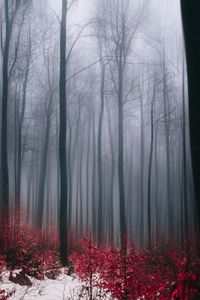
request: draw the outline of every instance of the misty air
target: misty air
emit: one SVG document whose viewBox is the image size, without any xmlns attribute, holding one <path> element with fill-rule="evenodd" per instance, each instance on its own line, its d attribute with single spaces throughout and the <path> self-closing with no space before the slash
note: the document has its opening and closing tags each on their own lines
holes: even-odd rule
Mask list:
<svg viewBox="0 0 200 300">
<path fill-rule="evenodd" d="M 91 300 L 154 300 L 200 300 L 200 66 L 200 1 L 185 0 L 0 0 L 0 300 L 76 300 L 80 299 Z"/>
</svg>

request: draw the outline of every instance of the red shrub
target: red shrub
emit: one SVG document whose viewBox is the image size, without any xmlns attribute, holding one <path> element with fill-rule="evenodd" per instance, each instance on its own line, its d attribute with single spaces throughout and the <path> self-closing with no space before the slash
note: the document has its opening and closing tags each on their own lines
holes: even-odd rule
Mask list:
<svg viewBox="0 0 200 300">
<path fill-rule="evenodd" d="M 10 295 L 5 292 L 5 290 L 0 289 L 0 300 L 5 300 L 9 299 Z"/>
<path fill-rule="evenodd" d="M 92 291 L 93 286 L 97 286 L 109 292 L 118 299 L 123 299 L 127 298 L 132 300 L 142 298 L 150 300 L 157 299 L 171 299 L 175 300 L 188 299 L 200 299 L 200 260 L 191 252 L 190 256 L 191 260 L 188 261 L 184 252 L 174 244 L 159 247 L 150 251 L 137 252 L 133 246 L 129 246 L 125 256 L 116 248 L 111 248 L 107 247 L 101 248 L 90 242 L 90 240 L 84 239 L 80 243 L 78 250 L 71 255 L 70 259 L 78 276 L 86 282 L 86 286 Z"/>
<path fill-rule="evenodd" d="M 51 239 L 48 237 L 44 238 L 42 233 L 33 230 L 25 224 L 24 224 L 17 228 L 14 223 L 5 234 L 9 237 L 6 243 L 6 247 L 0 249 L 0 253 L 6 257 L 7 268 L 11 270 L 17 269 L 21 269 L 24 274 L 32 276 L 38 279 L 43 279 L 46 274 L 52 278 L 55 278 L 59 273 L 58 268 L 60 268 L 59 259 L 56 251 L 54 242 L 55 238 L 51 243 Z M 4 232 L 0 232 L 2 239 L 6 237 Z M 1 259 L 0 264 L 1 266 Z"/>
<path fill-rule="evenodd" d="M 3 268 L 4 268 L 6 264 L 5 261 L 5 255 L 4 255 L 0 253 L 0 275 Z"/>
</svg>

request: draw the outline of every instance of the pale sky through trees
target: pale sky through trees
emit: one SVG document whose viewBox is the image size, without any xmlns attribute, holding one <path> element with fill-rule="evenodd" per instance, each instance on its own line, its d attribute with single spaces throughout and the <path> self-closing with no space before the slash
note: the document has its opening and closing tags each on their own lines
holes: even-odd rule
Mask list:
<svg viewBox="0 0 200 300">
<path fill-rule="evenodd" d="M 153 17 L 155 16 L 155 21 L 156 25 L 161 26 L 165 28 L 173 28 L 176 32 L 176 27 L 179 32 L 181 28 L 180 0 L 149 0 L 145 2 L 149 5 L 153 15 Z M 88 17 L 94 10 L 96 0 L 76 0 L 74 5 L 70 13 L 70 20 L 74 23 L 87 20 Z M 56 12 L 59 16 L 61 9 L 61 0 L 46 0 L 49 4 Z M 137 0 L 141 2 L 144 0 Z"/>
<path fill-rule="evenodd" d="M 124 171 L 121 190 L 125 189 L 123 206 L 126 210 L 127 226 L 131 236 L 144 240 L 147 236 L 147 215 L 152 215 L 152 233 L 158 224 L 163 232 L 168 232 L 170 213 L 174 209 L 174 220 L 183 224 L 182 187 L 182 147 L 183 143 L 182 84 L 188 85 L 183 74 L 183 59 L 184 53 L 179 0 L 84 0 L 66 1 L 73 4 L 66 14 L 67 18 L 63 44 L 60 39 L 61 13 L 62 0 L 34 0 L 27 8 L 23 6 L 17 12 L 10 43 L 9 57 L 7 62 L 10 73 L 8 104 L 8 147 L 11 200 L 14 208 L 16 200 L 15 190 L 21 191 L 21 202 L 30 215 L 34 224 L 36 218 L 40 228 L 52 222 L 57 227 L 58 215 L 59 201 L 60 190 L 58 138 L 59 134 L 59 99 L 63 99 L 58 92 L 62 85 L 66 90 L 66 103 L 67 130 L 66 153 L 68 165 L 69 189 L 69 223 L 81 235 L 91 227 L 97 233 L 97 212 L 105 210 L 106 220 L 102 220 L 102 231 L 110 234 L 115 240 L 119 239 L 120 185 L 120 170 Z M 60 56 L 61 45 L 67 48 L 63 56 L 66 60 L 66 77 L 60 75 Z M 4 14 L 2 9 L 3 34 L 3 39 L 6 35 Z M 190 158 L 187 144 L 187 154 L 188 174 L 190 174 Z M 153 221 L 159 209 L 162 216 Z M 151 199 L 151 213 L 146 207 Z M 188 175 L 188 189 L 192 187 Z M 102 185 L 102 196 L 97 188 Z M 188 143 L 188 131 L 186 127 L 186 138 Z M 18 183 L 17 171 L 21 177 Z M 59 83 L 62 76 L 64 84 Z M 181 224 L 176 234 L 180 233 Z M 119 140 L 123 141 L 121 149 Z M 188 120 L 186 111 L 186 126 Z"/>
</svg>

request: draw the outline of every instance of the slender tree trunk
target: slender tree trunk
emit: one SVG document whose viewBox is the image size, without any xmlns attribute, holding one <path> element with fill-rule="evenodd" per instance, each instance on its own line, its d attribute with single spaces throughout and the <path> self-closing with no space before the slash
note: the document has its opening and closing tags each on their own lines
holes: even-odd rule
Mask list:
<svg viewBox="0 0 200 300">
<path fill-rule="evenodd" d="M 80 157 L 79 174 L 79 209 L 80 207 L 79 216 L 79 230 L 80 236 L 82 236 L 83 230 L 83 188 L 82 184 L 83 180 L 83 149 L 84 151 L 83 147 L 84 133 L 82 129 L 81 129 L 80 146 Z"/>
<path fill-rule="evenodd" d="M 111 176 L 110 183 L 109 202 L 109 241 L 111 244 L 111 246 L 114 242 L 114 214 L 113 201 L 114 185 L 115 167 L 114 147 L 113 142 L 112 136 L 111 119 L 108 107 L 107 106 L 108 120 L 108 125 L 109 141 L 110 145 L 111 161 Z"/>
<path fill-rule="evenodd" d="M 144 244 L 144 165 L 145 161 L 144 150 L 144 121 L 143 102 L 143 97 L 141 94 L 140 101 L 140 127 L 141 125 L 140 130 L 140 216 L 139 220 L 140 224 L 139 228 L 140 232 L 139 237 L 140 235 L 140 245 L 143 246 Z"/>
<path fill-rule="evenodd" d="M 50 126 L 51 120 L 51 116 L 50 111 L 47 112 L 46 121 L 46 127 L 45 134 L 44 143 L 42 151 L 42 154 L 40 168 L 39 182 L 38 197 L 38 202 L 37 221 L 37 226 L 41 231 L 42 227 L 44 213 L 44 209 L 45 191 L 46 178 L 48 150 L 49 144 L 50 130 L 51 124 Z M 49 110 L 51 106 L 51 103 L 49 103 Z M 53 99 L 49 99 L 49 102 L 53 101 L 51 100 Z M 52 98 L 52 95 L 49 97 Z"/>
<path fill-rule="evenodd" d="M 98 155 L 98 243 L 101 244 L 103 239 L 103 234 L 102 230 L 103 222 L 103 195 L 103 179 L 102 160 L 102 127 L 103 123 L 104 107 L 104 94 L 105 74 L 105 67 L 102 63 L 101 68 L 101 82 L 100 95 L 101 99 L 100 110 L 99 120 L 98 131 L 98 149 L 97 147 Z"/>
<path fill-rule="evenodd" d="M 94 112 L 93 110 L 92 125 L 92 131 L 93 149 L 93 160 L 92 165 L 93 163 L 92 170 L 92 224 L 93 236 L 96 240 L 97 236 L 97 226 L 96 217 L 97 213 L 96 204 L 96 150 L 95 125 L 95 117 Z"/>
<path fill-rule="evenodd" d="M 47 174 L 46 178 L 47 176 L 46 185 L 46 204 L 45 217 L 46 215 L 45 224 L 45 228 L 47 233 L 49 233 L 52 228 L 49 227 L 52 225 L 50 217 L 51 215 L 51 189 L 50 185 L 51 179 L 50 174 L 49 170 L 50 172 L 50 165 L 48 162 L 47 169 Z M 50 160 L 49 157 L 48 160 Z"/>
<path fill-rule="evenodd" d="M 68 201 L 68 205 L 69 203 L 68 210 L 68 227 L 70 230 L 71 226 L 72 204 L 72 188 L 73 190 L 72 181 L 72 173 L 73 169 L 72 162 L 72 126 L 69 126 L 69 133 L 68 150 L 68 194 L 69 192 Z"/>
<path fill-rule="evenodd" d="M 186 241 L 188 238 L 188 229 L 189 231 L 188 224 L 188 209 L 187 190 L 187 163 L 186 144 L 186 120 L 185 101 L 185 73 L 184 62 L 183 60 L 182 77 L 182 99 L 183 103 L 182 104 L 182 140 L 183 146 L 182 144 L 183 154 L 183 193 L 184 213 L 184 230 Z"/>
<path fill-rule="evenodd" d="M 8 85 L 9 81 L 8 74 L 8 65 L 9 57 L 10 41 L 11 37 L 12 27 L 11 23 L 9 19 L 9 8 L 8 1 L 6 0 L 4 1 L 5 13 L 5 18 L 6 22 L 5 31 L 5 41 L 3 53 L 3 79 L 2 106 L 2 115 L 1 138 L 1 163 L 2 171 L 1 169 L 2 183 L 2 200 L 1 202 L 2 206 L 1 211 L 2 217 L 8 220 L 9 214 L 9 185 L 8 162 L 8 157 L 7 134 L 7 119 L 8 107 L 7 109 L 8 103 Z"/>
<path fill-rule="evenodd" d="M 159 189 L 158 191 L 159 184 L 158 161 L 158 131 L 157 124 L 155 124 L 155 141 L 154 145 L 155 149 L 154 151 L 155 165 L 155 225 L 156 239 L 156 243 L 157 245 L 159 234 L 159 226 L 160 222 L 159 213 L 159 202 L 158 195 Z"/>
<path fill-rule="evenodd" d="M 56 197 L 58 205 L 57 206 L 57 219 L 59 219 L 60 209 L 60 199 L 59 201 L 60 197 L 60 170 L 59 153 L 59 126 L 58 115 L 56 112 L 56 143 L 57 141 L 56 148 L 56 152 L 57 166 L 56 170 L 57 178 L 57 186 L 56 193 L 57 199 Z"/>
<path fill-rule="evenodd" d="M 67 200 L 68 192 L 67 167 L 66 150 L 66 130 L 67 118 L 66 95 L 66 28 L 67 6 L 67 0 L 62 0 L 62 16 L 60 34 L 60 79 L 59 86 L 60 108 L 60 118 L 59 141 L 59 151 L 60 173 L 60 231 L 59 229 L 60 237 L 60 258 L 63 264 L 66 265 L 68 261 L 67 256 L 68 258 L 68 235 L 67 237 L 68 229 L 67 227 L 68 223 L 67 216 L 68 198 Z"/>
<path fill-rule="evenodd" d="M 15 181 L 15 203 L 17 202 L 16 197 L 17 191 L 18 177 L 17 179 L 18 171 L 18 158 L 17 160 L 18 154 L 18 131 L 19 115 L 19 110 L 18 108 L 19 106 L 17 94 L 17 89 L 16 87 L 15 94 L 15 146 L 14 161 L 14 165 Z"/>
<path fill-rule="evenodd" d="M 123 71 L 122 62 L 122 58 L 120 55 L 120 60 L 118 64 L 118 171 L 119 193 L 119 205 L 120 213 L 120 239 L 122 250 L 126 252 L 126 244 L 125 240 L 127 233 L 126 215 L 125 200 L 124 178 L 124 142 L 123 121 Z"/>
<path fill-rule="evenodd" d="M 165 51 L 164 54 L 164 61 L 163 70 L 164 74 L 163 89 L 163 101 L 164 111 L 163 109 L 164 117 L 165 131 L 166 151 L 166 173 L 167 179 L 166 177 L 167 185 L 167 192 L 166 190 L 167 200 L 168 220 L 168 234 L 171 239 L 174 235 L 174 221 L 173 206 L 173 202 L 171 188 L 171 172 L 170 151 L 170 126 L 169 105 L 169 100 L 167 95 L 166 68 L 165 55 Z"/>
<path fill-rule="evenodd" d="M 150 152 L 149 157 L 148 176 L 148 191 L 147 196 L 147 222 L 148 230 L 147 228 L 148 236 L 148 248 L 150 249 L 152 245 L 152 231 L 151 208 L 151 179 L 152 169 L 153 151 L 154 133 L 154 109 L 155 93 L 155 89 L 154 87 L 153 98 L 151 104 L 151 112 L 150 131 Z"/>
<path fill-rule="evenodd" d="M 27 222 L 30 223 L 32 222 L 30 222 L 31 216 L 31 190 L 32 186 L 31 188 L 32 184 L 32 171 L 30 167 L 30 170 L 28 172 L 28 176 L 27 191 Z"/>
<path fill-rule="evenodd" d="M 128 222 L 127 228 L 129 240 L 132 237 L 133 233 L 134 226 L 132 221 L 133 221 L 132 215 L 133 215 L 133 177 L 133 162 L 134 160 L 132 156 L 133 150 L 133 143 L 131 143 L 130 150 L 130 155 L 128 158 L 128 162 L 127 167 L 128 171 L 127 186 L 127 224 Z"/>
<path fill-rule="evenodd" d="M 89 184 L 90 180 L 89 176 L 90 166 L 90 151 L 91 133 L 91 113 L 89 110 L 89 118 L 88 135 L 87 151 L 86 164 L 86 232 L 88 235 L 89 231 L 89 224 L 90 220 L 89 207 L 89 199 L 90 201 L 89 192 Z"/>
<path fill-rule="evenodd" d="M 21 179 L 22 159 L 22 131 L 24 119 L 26 104 L 27 87 L 28 83 L 29 75 L 30 62 L 31 54 L 31 45 L 29 45 L 28 54 L 26 64 L 25 74 L 23 86 L 22 106 L 21 115 L 18 111 L 18 117 L 19 117 L 17 125 L 18 129 L 18 133 L 17 135 L 18 139 L 17 144 L 18 148 L 17 153 L 17 183 L 16 187 L 15 204 L 15 214 L 17 223 L 20 223 L 20 211 L 21 191 Z"/>
</svg>

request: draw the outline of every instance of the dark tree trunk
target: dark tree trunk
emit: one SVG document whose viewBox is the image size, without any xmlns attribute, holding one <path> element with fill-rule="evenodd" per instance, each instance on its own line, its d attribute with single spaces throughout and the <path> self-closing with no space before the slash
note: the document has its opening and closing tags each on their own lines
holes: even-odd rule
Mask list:
<svg viewBox="0 0 200 300">
<path fill-rule="evenodd" d="M 158 196 L 159 190 L 159 176 L 158 169 L 158 128 L 156 123 L 155 125 L 155 130 L 154 149 L 155 169 L 155 229 L 156 243 L 157 245 L 159 234 L 159 226 L 160 222 L 159 213 L 159 200 Z"/>
<path fill-rule="evenodd" d="M 152 244 L 152 237 L 151 239 L 152 234 L 151 209 L 151 179 L 152 169 L 153 151 L 154 133 L 154 107 L 155 95 L 155 91 L 154 89 L 153 96 L 153 97 L 151 105 L 151 110 L 150 119 L 151 117 L 150 124 L 150 150 L 149 157 L 148 176 L 148 184 L 147 203 L 147 223 L 148 229 L 147 227 L 148 239 L 148 245 L 149 249 L 151 248 Z"/>
<path fill-rule="evenodd" d="M 67 0 L 62 0 L 62 16 L 60 34 L 60 79 L 59 86 L 60 108 L 60 119 L 59 142 L 59 151 L 60 173 L 60 229 L 59 234 L 60 232 L 60 259 L 65 266 L 67 264 L 68 248 L 68 241 L 67 232 L 68 234 L 67 225 L 68 224 L 67 217 L 67 202 L 68 190 L 67 170 L 66 147 L 66 126 L 67 122 L 66 91 L 66 26 L 67 4 Z"/>
<path fill-rule="evenodd" d="M 168 223 L 168 235 L 170 238 L 174 237 L 174 218 L 172 192 L 171 175 L 171 171 L 170 150 L 170 116 L 169 101 L 167 93 L 167 76 L 166 67 L 165 56 L 165 52 L 164 50 L 163 57 L 163 79 L 163 107 L 165 131 L 166 154 L 166 186 L 167 190 L 166 193 L 167 197 Z"/>
<path fill-rule="evenodd" d="M 17 223 L 21 222 L 20 221 L 20 210 L 21 190 L 21 179 L 22 159 L 22 132 L 24 119 L 26 104 L 27 87 L 28 83 L 29 73 L 30 64 L 31 52 L 31 44 L 29 44 L 29 47 L 27 57 L 25 73 L 23 87 L 22 106 L 21 113 L 18 112 L 18 122 L 16 125 L 18 129 L 17 132 L 17 139 L 18 137 L 17 144 L 18 147 L 17 152 L 17 182 L 16 186 L 15 205 L 15 215 Z M 31 43 L 30 40 L 29 43 Z"/>
<path fill-rule="evenodd" d="M 89 114 L 88 135 L 87 152 L 86 165 L 86 232 L 88 235 L 89 231 L 90 218 L 89 209 L 89 204 L 90 196 L 89 198 L 90 192 L 89 194 L 90 183 L 89 185 L 90 180 L 89 176 L 90 166 L 90 149 L 91 131 L 91 113 L 89 110 Z"/>
<path fill-rule="evenodd" d="M 190 133 L 191 154 L 192 158 L 193 177 L 194 181 L 195 195 L 195 200 L 197 216 L 198 232 L 198 237 L 200 237 L 200 104 L 199 100 L 200 94 L 200 14 L 199 16 L 200 8 L 200 0 L 194 0 L 192 1 L 188 0 L 181 0 L 181 4 L 183 27 L 185 39 L 186 52 L 187 64 L 188 80 L 189 96 L 189 111 Z M 200 241 L 200 238 L 197 239 Z"/>
<path fill-rule="evenodd" d="M 8 160 L 7 137 L 7 119 L 8 91 L 8 85 L 9 81 L 8 74 L 8 69 L 9 53 L 11 33 L 12 29 L 12 25 L 9 19 L 9 12 L 8 1 L 6 0 L 4 1 L 5 9 L 5 16 L 6 24 L 5 41 L 3 53 L 3 81 L 2 104 L 2 115 L 1 138 L 1 165 L 2 171 L 1 169 L 2 183 L 2 202 L 1 200 L 2 207 L 1 212 L 2 216 L 6 219 L 8 219 L 9 213 L 9 183 L 8 164 Z"/>
<path fill-rule="evenodd" d="M 184 60 L 183 62 L 183 68 L 182 73 L 183 71 L 182 78 L 182 101 L 183 99 L 182 106 L 182 147 L 183 155 L 182 153 L 183 159 L 182 163 L 183 165 L 183 181 L 182 179 L 183 185 L 183 200 L 182 198 L 184 208 L 183 213 L 184 211 L 184 235 L 187 241 L 188 237 L 188 229 L 189 231 L 188 224 L 188 211 L 187 188 L 187 163 L 186 144 L 186 116 L 185 97 L 185 79 Z"/>
<path fill-rule="evenodd" d="M 109 242 L 110 242 L 112 246 L 114 242 L 114 214 L 113 201 L 114 185 L 115 167 L 115 163 L 114 148 L 112 136 L 111 119 L 108 107 L 107 106 L 108 120 L 108 129 L 109 139 L 111 158 L 111 176 L 110 181 L 109 200 L 109 225 L 108 229 L 109 233 Z"/>
<path fill-rule="evenodd" d="M 73 126 L 69 125 L 69 131 L 68 150 L 68 226 L 69 230 L 71 227 L 71 223 L 72 207 L 72 195 L 73 187 L 72 178 L 73 172 L 72 155 L 72 127 Z"/>
<path fill-rule="evenodd" d="M 96 238 L 97 238 L 97 231 L 96 210 L 97 212 L 96 205 L 96 150 L 95 125 L 95 117 L 94 112 L 93 110 L 92 123 L 92 134 L 93 146 L 92 144 L 93 150 L 93 154 L 92 171 L 92 229 L 93 237 Z"/>
<path fill-rule="evenodd" d="M 100 110 L 99 120 L 98 129 L 98 149 L 97 147 L 98 153 L 98 243 L 101 244 L 103 236 L 102 237 L 103 215 L 103 179 L 102 160 L 102 127 L 103 123 L 104 105 L 104 93 L 105 73 L 105 67 L 102 63 L 101 70 L 101 84 L 100 95 L 101 99 Z"/>
<path fill-rule="evenodd" d="M 31 190 L 32 186 L 31 188 L 32 182 L 32 170 L 31 167 L 28 173 L 28 177 L 27 175 L 28 179 L 27 186 L 27 223 L 30 223 L 31 215 Z"/>
<path fill-rule="evenodd" d="M 140 105 L 140 123 L 141 121 L 140 127 L 141 125 L 140 132 L 140 216 L 139 220 L 140 224 L 139 228 L 140 232 L 139 237 L 140 235 L 140 245 L 143 246 L 144 242 L 144 167 L 145 163 L 144 146 L 144 110 L 143 112 L 144 107 L 143 102 L 143 97 L 142 92 L 141 90 Z"/>
<path fill-rule="evenodd" d="M 79 230 L 80 236 L 82 236 L 83 230 L 83 157 L 84 149 L 83 145 L 84 137 L 84 131 L 81 127 L 80 146 L 79 144 L 80 154 L 79 177 L 79 205 L 80 203 L 79 210 L 80 208 L 79 215 Z"/>
<path fill-rule="evenodd" d="M 124 124 L 123 117 L 123 76 L 122 55 L 122 50 L 121 48 L 120 55 L 118 65 L 118 119 L 118 170 L 119 192 L 119 198 L 120 220 L 120 239 L 122 250 L 126 252 L 126 245 L 125 240 L 127 233 L 126 215 L 125 200 L 124 178 L 124 141 L 123 122 Z"/>
<path fill-rule="evenodd" d="M 45 188 L 46 179 L 47 167 L 47 162 L 49 143 L 50 132 L 51 122 L 51 111 L 52 99 L 53 95 L 51 94 L 50 99 L 46 100 L 49 101 L 49 105 L 46 117 L 46 125 L 44 141 L 44 145 L 43 145 L 41 161 L 40 168 L 39 182 L 38 195 L 38 202 L 37 221 L 37 227 L 40 229 L 42 229 L 43 218 L 44 214 L 44 208 Z"/>
</svg>

